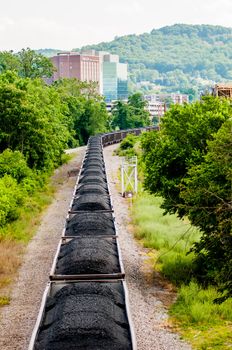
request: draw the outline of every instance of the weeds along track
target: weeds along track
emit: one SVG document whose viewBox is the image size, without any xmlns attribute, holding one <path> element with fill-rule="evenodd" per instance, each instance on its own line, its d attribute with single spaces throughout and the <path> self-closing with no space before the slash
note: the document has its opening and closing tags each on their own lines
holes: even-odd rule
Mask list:
<svg viewBox="0 0 232 350">
<path fill-rule="evenodd" d="M 139 134 L 145 129 L 136 129 L 90 137 L 86 153 L 77 179 L 65 224 L 53 263 L 48 284 L 44 293 L 38 317 L 32 335 L 28 350 L 72 350 L 76 349 L 101 350 L 136 350 L 136 343 L 128 306 L 127 289 L 124 279 L 125 275 L 120 252 L 115 224 L 114 212 L 107 180 L 103 155 L 103 146 L 119 142 L 129 133 Z"/>
</svg>

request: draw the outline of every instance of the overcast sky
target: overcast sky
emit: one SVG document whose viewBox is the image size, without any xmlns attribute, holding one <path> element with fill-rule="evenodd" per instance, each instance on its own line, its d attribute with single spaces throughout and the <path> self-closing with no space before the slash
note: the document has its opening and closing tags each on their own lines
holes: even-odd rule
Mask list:
<svg viewBox="0 0 232 350">
<path fill-rule="evenodd" d="M 80 47 L 84 45 L 113 40 L 115 36 L 120 36 L 128 34 L 140 34 L 145 32 L 149 32 L 153 29 L 177 23 L 198 24 L 211 24 L 232 27 L 232 0 L 135 0 L 23 0 L 2 0 L 0 8 L 0 50 L 12 50 L 16 51 L 28 47 L 35 49 L 43 48 L 70 49 Z"/>
</svg>

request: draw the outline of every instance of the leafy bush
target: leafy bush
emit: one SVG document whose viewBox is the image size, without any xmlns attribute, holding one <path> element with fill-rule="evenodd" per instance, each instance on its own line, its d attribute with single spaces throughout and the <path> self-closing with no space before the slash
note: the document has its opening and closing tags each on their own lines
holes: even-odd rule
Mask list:
<svg viewBox="0 0 232 350">
<path fill-rule="evenodd" d="M 23 190 L 19 188 L 19 187 L 16 180 L 14 179 L 9 175 L 6 175 L 0 179 L 0 225 L 2 226 L 8 222 L 17 219 L 19 215 L 19 206 L 23 204 L 25 194 Z"/>
<path fill-rule="evenodd" d="M 23 179 L 27 177 L 32 176 L 32 172 L 30 168 L 28 166 L 25 158 L 21 152 L 17 151 L 13 151 L 9 149 L 5 149 L 0 155 L 0 177 L 4 176 L 6 174 L 10 175 L 15 179 L 16 179 L 18 183 L 22 181 Z"/>
<path fill-rule="evenodd" d="M 128 134 L 123 140 L 120 144 L 120 149 L 122 150 L 126 150 L 130 148 L 133 148 L 138 138 L 136 136 L 132 134 Z"/>
<path fill-rule="evenodd" d="M 139 139 L 140 138 L 132 134 L 128 134 L 123 140 L 120 144 L 118 148 L 115 153 L 120 156 L 126 156 L 130 157 L 138 155 L 138 154 L 137 150 L 135 146 Z"/>
</svg>

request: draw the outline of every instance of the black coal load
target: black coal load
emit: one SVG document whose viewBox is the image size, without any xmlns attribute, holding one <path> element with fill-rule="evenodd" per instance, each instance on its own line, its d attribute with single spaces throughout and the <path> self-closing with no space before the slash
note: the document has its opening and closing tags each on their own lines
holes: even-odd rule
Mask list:
<svg viewBox="0 0 232 350">
<path fill-rule="evenodd" d="M 100 164 L 89 164 L 83 165 L 82 170 L 82 175 L 85 171 L 89 170 L 100 171 L 104 173 L 105 173 L 105 168 L 103 164 L 99 163 Z"/>
<path fill-rule="evenodd" d="M 86 155 L 90 155 L 94 154 L 94 153 L 103 155 L 103 152 L 101 147 L 96 147 L 95 146 L 87 148 L 86 153 Z"/>
<path fill-rule="evenodd" d="M 94 144 L 92 143 L 97 144 L 101 145 L 101 137 L 99 136 L 91 136 L 88 141 L 88 144 Z"/>
<path fill-rule="evenodd" d="M 89 146 L 87 150 L 87 154 L 90 154 L 91 152 L 91 154 L 96 152 L 97 153 L 101 154 L 102 156 L 102 151 L 101 147 L 95 146 Z"/>
<path fill-rule="evenodd" d="M 81 175 L 82 176 L 100 176 L 104 179 L 106 179 L 105 171 L 99 168 L 97 169 L 90 168 L 86 168 L 82 170 Z"/>
<path fill-rule="evenodd" d="M 95 156 L 91 157 L 90 156 L 86 158 L 85 159 L 83 163 L 83 167 L 90 166 L 98 166 L 102 167 L 102 165 L 105 169 L 104 162 L 104 161 L 100 156 L 98 157 Z"/>
<path fill-rule="evenodd" d="M 89 162 L 85 164 L 83 164 L 82 171 L 84 171 L 86 169 L 92 169 L 105 171 L 105 168 L 103 162 Z"/>
<path fill-rule="evenodd" d="M 68 218 L 66 225 L 65 236 L 89 236 L 114 235 L 116 234 L 115 229 L 112 213 L 101 213 L 97 212 L 89 213 L 82 213 L 80 212 L 69 219 Z"/>
<path fill-rule="evenodd" d="M 84 178 L 82 182 L 79 182 L 77 189 L 78 187 L 78 189 L 82 187 L 82 186 L 91 185 L 96 185 L 100 186 L 108 192 L 108 186 L 106 181 L 91 181 L 94 177 L 87 176 L 88 180 L 90 177 L 90 181 L 85 181 L 85 180 Z"/>
<path fill-rule="evenodd" d="M 87 170 L 88 171 L 93 171 L 100 172 L 104 177 L 105 173 L 105 168 L 103 164 L 98 164 L 92 165 L 86 164 L 84 165 L 83 166 L 81 171 L 81 175 L 85 174 Z"/>
<path fill-rule="evenodd" d="M 119 261 L 116 242 L 114 238 L 104 238 L 100 239 L 96 238 L 88 237 L 86 238 L 82 238 L 74 239 L 62 245 L 60 251 L 58 258 L 55 274 L 62 275 L 94 274 L 107 274 L 120 273 Z"/>
<path fill-rule="evenodd" d="M 84 176 L 79 179 L 79 183 L 96 183 L 105 185 L 105 188 L 108 188 L 106 180 L 104 179 L 100 176 L 93 176 L 88 175 Z"/>
<path fill-rule="evenodd" d="M 89 141 L 87 145 L 88 149 L 90 147 L 97 147 L 102 148 L 102 144 L 101 141 L 98 140 L 97 142 L 94 142 L 90 140 Z"/>
<path fill-rule="evenodd" d="M 103 165 L 104 163 L 103 158 L 100 156 L 98 157 L 94 155 L 92 156 L 90 156 L 86 157 L 83 163 L 83 165 L 94 165 L 98 164 Z"/>
<path fill-rule="evenodd" d="M 88 142 L 88 148 L 97 147 L 101 148 L 102 147 L 101 142 L 97 141 L 98 142 Z"/>
<path fill-rule="evenodd" d="M 94 157 L 101 157 L 103 160 L 103 154 L 101 150 L 96 150 L 96 149 L 94 150 L 89 150 L 89 151 L 87 150 L 85 157 L 91 157 L 89 156 Z"/>
<path fill-rule="evenodd" d="M 128 321 L 125 309 L 125 303 L 123 290 L 121 282 L 104 283 L 90 282 L 82 282 L 80 283 L 73 283 L 65 286 L 61 289 L 52 297 L 47 300 L 44 319 L 35 344 L 35 350 L 74 350 L 78 349 L 85 350 L 132 350 L 132 345 Z"/>
<path fill-rule="evenodd" d="M 97 153 L 95 154 L 99 154 L 103 155 L 103 152 L 101 147 L 89 146 L 91 147 L 87 148 L 86 153 L 86 155 L 91 155 Z"/>
<path fill-rule="evenodd" d="M 85 194 L 78 197 L 74 198 L 72 206 L 71 211 L 86 210 L 84 211 L 99 210 L 112 210 L 111 206 L 110 199 L 109 195 L 100 195 L 96 194 L 92 193 L 94 194 Z"/>
<path fill-rule="evenodd" d="M 83 184 L 83 185 L 77 188 L 76 195 L 88 194 L 89 193 L 100 194 L 105 195 L 109 193 L 108 190 L 103 187 L 99 184 Z"/>
<path fill-rule="evenodd" d="M 99 161 L 104 162 L 104 160 L 102 152 L 95 152 L 91 151 L 93 152 L 86 153 L 86 155 L 83 161 L 83 164 L 86 160 L 90 160 L 94 159 Z"/>
<path fill-rule="evenodd" d="M 84 163 L 82 168 L 83 170 L 90 167 L 90 168 L 94 167 L 95 168 L 99 168 L 103 170 L 105 170 L 105 167 L 103 162 L 99 161 L 95 161 L 89 160 L 91 161 L 86 161 L 88 162 Z"/>
</svg>

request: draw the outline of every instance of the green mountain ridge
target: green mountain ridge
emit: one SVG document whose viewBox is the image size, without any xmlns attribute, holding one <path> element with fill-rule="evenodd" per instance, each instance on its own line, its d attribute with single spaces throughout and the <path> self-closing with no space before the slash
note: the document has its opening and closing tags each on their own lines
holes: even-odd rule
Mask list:
<svg viewBox="0 0 232 350">
<path fill-rule="evenodd" d="M 138 35 L 133 34 L 117 37 L 113 40 L 109 42 L 104 42 L 94 45 L 88 45 L 81 48 L 82 50 L 91 49 L 106 51 L 120 56 L 120 61 L 128 63 L 130 86 L 132 90 L 138 89 L 138 83 L 145 81 L 140 88 L 144 92 L 151 92 L 155 90 L 157 85 L 163 90 L 167 91 L 194 92 L 198 93 L 206 88 L 211 86 L 216 82 L 224 82 L 232 80 L 232 28 L 210 25 L 198 25 L 176 24 L 170 26 L 166 26 L 159 29 L 154 29 L 149 33 L 145 33 Z M 79 49 L 73 49 L 73 51 L 79 51 Z"/>
</svg>

